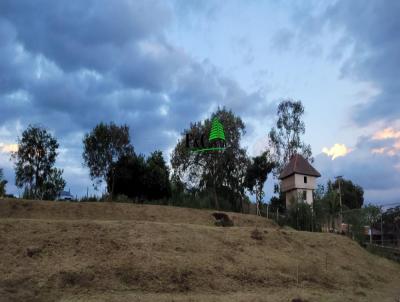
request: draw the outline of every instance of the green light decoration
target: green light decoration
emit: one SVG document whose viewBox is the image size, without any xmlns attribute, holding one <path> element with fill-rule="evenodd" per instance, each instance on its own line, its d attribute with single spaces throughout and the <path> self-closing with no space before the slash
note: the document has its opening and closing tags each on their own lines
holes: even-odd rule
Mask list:
<svg viewBox="0 0 400 302">
<path fill-rule="evenodd" d="M 196 152 L 212 151 L 221 151 L 225 150 L 225 147 L 209 147 L 211 148 L 196 149 L 191 151 Z"/>
<path fill-rule="evenodd" d="M 209 140 L 210 142 L 217 139 L 221 139 L 221 140 L 225 141 L 225 136 L 224 132 L 223 127 L 218 118 L 214 118 L 212 122 L 212 125 L 209 137 Z"/>
</svg>

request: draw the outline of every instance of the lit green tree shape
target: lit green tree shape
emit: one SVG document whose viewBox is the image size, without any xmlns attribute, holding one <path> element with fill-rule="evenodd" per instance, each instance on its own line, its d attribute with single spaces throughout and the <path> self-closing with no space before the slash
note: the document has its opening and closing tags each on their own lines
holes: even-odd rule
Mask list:
<svg viewBox="0 0 400 302">
<path fill-rule="evenodd" d="M 209 137 L 209 140 L 210 142 L 217 139 L 220 139 L 225 141 L 225 135 L 223 127 L 218 118 L 214 118 L 212 122 L 212 125 Z"/>
</svg>

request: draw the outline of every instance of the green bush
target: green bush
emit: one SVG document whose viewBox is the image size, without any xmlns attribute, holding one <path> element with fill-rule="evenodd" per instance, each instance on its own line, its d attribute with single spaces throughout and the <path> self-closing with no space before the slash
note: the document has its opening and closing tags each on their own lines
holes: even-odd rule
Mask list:
<svg viewBox="0 0 400 302">
<path fill-rule="evenodd" d="M 129 199 L 129 197 L 123 194 L 119 194 L 121 195 L 117 195 L 115 199 L 113 199 L 117 202 L 124 203 L 131 203 L 132 201 L 133 200 Z"/>
<path fill-rule="evenodd" d="M 86 196 L 79 199 L 79 202 L 96 202 L 100 201 L 97 196 L 93 195 L 91 196 Z"/>
</svg>

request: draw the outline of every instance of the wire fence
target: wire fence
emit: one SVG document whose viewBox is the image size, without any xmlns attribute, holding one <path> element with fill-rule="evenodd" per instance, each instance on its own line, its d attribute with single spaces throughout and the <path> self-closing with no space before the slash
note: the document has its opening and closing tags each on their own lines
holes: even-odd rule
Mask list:
<svg viewBox="0 0 400 302">
<path fill-rule="evenodd" d="M 387 255 L 390 254 L 392 259 L 399 261 L 400 257 L 400 202 L 382 204 L 377 207 L 367 207 L 334 211 L 317 209 L 310 206 L 299 204 L 289 209 L 285 209 L 279 208 L 266 204 L 260 207 L 260 215 L 274 220 L 280 225 L 287 225 L 299 230 L 314 232 L 328 232 L 340 234 L 350 237 L 369 249 L 374 252 Z"/>
</svg>

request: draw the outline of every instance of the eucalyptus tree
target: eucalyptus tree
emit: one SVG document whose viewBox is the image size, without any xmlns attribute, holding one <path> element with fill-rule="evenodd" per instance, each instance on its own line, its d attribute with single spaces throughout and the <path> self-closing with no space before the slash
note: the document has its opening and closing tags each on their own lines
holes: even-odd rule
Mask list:
<svg viewBox="0 0 400 302">
<path fill-rule="evenodd" d="M 256 196 L 257 211 L 257 215 L 260 215 L 260 208 L 264 196 L 264 192 L 263 188 L 269 174 L 275 166 L 275 163 L 271 160 L 270 155 L 268 151 L 267 151 L 262 153 L 262 154 L 251 159 L 251 162 L 246 172 L 245 185 L 248 190 Z"/>
<path fill-rule="evenodd" d="M 57 150 L 59 146 L 57 139 L 44 128 L 30 125 L 22 134 L 22 136 L 18 141 L 18 150 L 13 152 L 11 156 L 15 163 L 15 182 L 17 187 L 24 188 L 24 197 L 34 199 L 53 199 L 57 198 L 65 186 L 65 182 L 62 176 L 63 171 L 54 167 L 58 154 Z"/>
<path fill-rule="evenodd" d="M 305 124 L 303 120 L 304 111 L 304 107 L 301 101 L 295 101 L 291 99 L 284 100 L 278 105 L 277 114 L 276 126 L 271 129 L 268 136 L 269 138 L 269 146 L 274 157 L 276 164 L 274 173 L 277 177 L 284 167 L 289 161 L 294 154 L 299 153 L 308 160 L 313 161 L 312 155 L 311 146 L 302 141 L 302 137 L 305 133 Z"/>
<path fill-rule="evenodd" d="M 84 148 L 83 155 L 84 165 L 88 167 L 90 172 L 90 176 L 96 187 L 98 185 L 103 181 L 107 182 L 107 179 L 112 171 L 113 166 L 122 158 L 126 156 L 131 156 L 133 153 L 133 148 L 130 142 L 129 127 L 126 125 L 118 126 L 112 122 L 108 124 L 102 123 L 95 126 L 90 133 L 85 134 L 83 141 Z M 109 192 L 113 190 L 113 185 L 108 186 Z"/>
<path fill-rule="evenodd" d="M 174 173 L 173 177 L 183 183 L 187 188 L 200 191 L 209 190 L 212 194 L 215 208 L 220 208 L 220 203 L 221 197 L 229 200 L 231 209 L 238 211 L 242 209 L 245 193 L 244 182 L 249 161 L 245 149 L 240 146 L 241 139 L 245 132 L 245 126 L 242 120 L 231 111 L 224 108 L 219 108 L 216 112 L 212 113 L 207 119 L 190 124 L 189 128 L 184 131 L 181 139 L 179 140 L 172 153 L 171 160 L 171 165 Z M 187 140 L 188 137 L 199 138 L 200 141 L 211 132 L 212 124 L 216 118 L 223 127 L 225 144 L 223 148 L 217 148 L 201 152 L 197 152 L 188 147 Z"/>
</svg>

